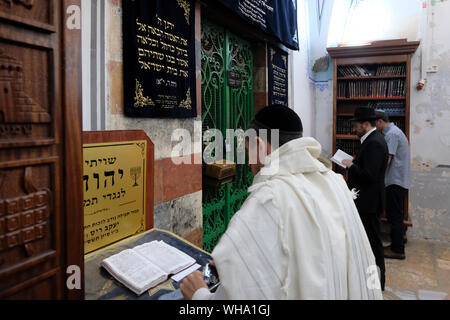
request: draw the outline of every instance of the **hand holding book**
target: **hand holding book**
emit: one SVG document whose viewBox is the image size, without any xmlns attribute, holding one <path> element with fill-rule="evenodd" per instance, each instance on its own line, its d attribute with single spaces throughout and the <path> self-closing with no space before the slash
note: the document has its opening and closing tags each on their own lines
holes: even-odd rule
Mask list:
<svg viewBox="0 0 450 320">
<path fill-rule="evenodd" d="M 339 149 L 335 154 L 330 160 L 342 167 L 345 168 L 349 167 L 347 164 L 348 162 L 344 160 L 353 161 L 353 157 L 350 155 Z"/>
</svg>

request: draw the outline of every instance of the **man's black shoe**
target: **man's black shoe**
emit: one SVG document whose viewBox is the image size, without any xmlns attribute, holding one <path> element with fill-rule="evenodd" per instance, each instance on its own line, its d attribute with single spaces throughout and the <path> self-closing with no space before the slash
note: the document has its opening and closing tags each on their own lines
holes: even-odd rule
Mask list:
<svg viewBox="0 0 450 320">
<path fill-rule="evenodd" d="M 404 260 L 406 258 L 405 254 L 393 252 L 391 248 L 389 246 L 388 248 L 384 248 L 384 257 L 386 258 L 395 259 Z"/>
</svg>

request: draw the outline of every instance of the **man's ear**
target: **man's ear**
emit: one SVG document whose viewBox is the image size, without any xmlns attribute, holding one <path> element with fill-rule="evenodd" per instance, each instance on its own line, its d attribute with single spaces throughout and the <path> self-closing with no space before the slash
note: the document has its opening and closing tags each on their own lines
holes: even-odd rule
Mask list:
<svg viewBox="0 0 450 320">
<path fill-rule="evenodd" d="M 258 151 L 258 162 L 262 163 L 263 165 L 267 154 L 267 145 L 258 135 L 256 138 L 257 149 Z"/>
<path fill-rule="evenodd" d="M 368 128 L 372 126 L 371 125 L 369 121 L 365 121 L 364 123 L 363 121 L 363 126 L 364 130 L 368 131 L 370 129 Z"/>
</svg>

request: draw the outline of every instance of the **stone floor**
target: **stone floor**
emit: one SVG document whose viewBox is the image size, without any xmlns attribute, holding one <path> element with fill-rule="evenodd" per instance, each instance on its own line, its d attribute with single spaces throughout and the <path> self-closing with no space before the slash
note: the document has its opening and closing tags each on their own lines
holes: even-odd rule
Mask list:
<svg viewBox="0 0 450 320">
<path fill-rule="evenodd" d="M 386 271 L 386 286 L 383 295 L 385 300 L 450 300 L 450 244 L 446 243 L 432 241 L 408 239 L 405 250 L 406 256 L 406 260 L 385 259 Z"/>
</svg>

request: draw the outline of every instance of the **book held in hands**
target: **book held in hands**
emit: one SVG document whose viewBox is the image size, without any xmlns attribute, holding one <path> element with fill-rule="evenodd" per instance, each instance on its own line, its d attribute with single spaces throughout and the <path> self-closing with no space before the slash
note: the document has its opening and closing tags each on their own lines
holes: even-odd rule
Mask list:
<svg viewBox="0 0 450 320">
<path fill-rule="evenodd" d="M 330 160 L 342 167 L 345 168 L 347 167 L 341 162 L 344 160 L 349 160 L 353 161 L 354 159 L 352 156 L 343 151 L 339 149 L 335 154 Z"/>
<path fill-rule="evenodd" d="M 101 264 L 109 273 L 121 283 L 134 292 L 139 295 L 151 288 L 154 287 L 168 279 L 169 275 L 176 274 L 194 264 L 196 260 L 174 247 L 162 241 L 153 241 L 135 247 L 131 249 L 127 249 L 122 251 L 103 260 Z"/>
</svg>

